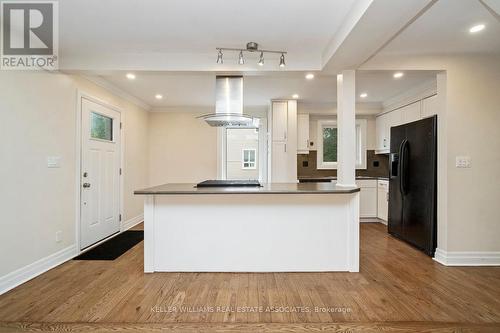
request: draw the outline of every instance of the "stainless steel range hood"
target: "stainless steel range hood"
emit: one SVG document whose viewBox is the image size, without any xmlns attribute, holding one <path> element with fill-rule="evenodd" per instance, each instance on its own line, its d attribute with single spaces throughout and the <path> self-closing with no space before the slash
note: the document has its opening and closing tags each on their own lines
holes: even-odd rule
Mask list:
<svg viewBox="0 0 500 333">
<path fill-rule="evenodd" d="M 214 114 L 208 114 L 197 117 L 206 121 L 210 126 L 217 127 L 258 127 L 259 119 L 243 114 L 243 76 L 216 76 L 216 109 Z"/>
</svg>

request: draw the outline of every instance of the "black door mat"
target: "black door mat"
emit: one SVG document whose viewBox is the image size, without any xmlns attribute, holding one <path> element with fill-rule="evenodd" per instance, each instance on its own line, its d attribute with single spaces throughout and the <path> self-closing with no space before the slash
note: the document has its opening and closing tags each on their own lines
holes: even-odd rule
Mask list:
<svg viewBox="0 0 500 333">
<path fill-rule="evenodd" d="M 130 230 L 122 233 L 105 242 L 73 259 L 76 260 L 115 260 L 134 246 L 140 242 L 144 239 L 144 232 L 141 230 L 136 230 L 130 231 Z"/>
</svg>

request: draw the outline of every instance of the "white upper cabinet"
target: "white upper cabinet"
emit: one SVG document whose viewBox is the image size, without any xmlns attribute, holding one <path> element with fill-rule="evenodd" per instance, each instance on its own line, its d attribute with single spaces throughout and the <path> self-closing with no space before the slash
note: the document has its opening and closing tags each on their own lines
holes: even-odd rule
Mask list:
<svg viewBox="0 0 500 333">
<path fill-rule="evenodd" d="M 419 120 L 422 118 L 421 113 L 421 101 L 419 101 L 403 107 L 399 109 L 402 114 L 402 122 L 403 124 L 408 123 Z"/>
<path fill-rule="evenodd" d="M 388 153 L 390 148 L 390 133 L 391 127 L 397 126 L 402 124 L 402 110 L 397 110 L 380 115 L 376 119 L 376 130 L 377 146 L 376 153 Z"/>
<path fill-rule="evenodd" d="M 426 118 L 438 114 L 438 102 L 437 95 L 436 95 L 429 97 L 422 100 L 422 118 Z"/>
<path fill-rule="evenodd" d="M 287 101 L 274 101 L 272 104 L 272 141 L 287 141 L 288 119 L 288 105 Z"/>
<path fill-rule="evenodd" d="M 268 171 L 268 182 L 297 182 L 297 126 L 297 100 L 289 100 L 287 101 L 273 101 L 271 107 L 268 120 L 270 123 L 271 132 L 270 136 L 272 139 L 270 143 Z"/>
<path fill-rule="evenodd" d="M 386 149 L 388 149 L 387 142 L 386 130 L 387 116 L 383 115 L 376 117 L 376 148 L 377 152 L 379 151 L 383 151 Z"/>
<path fill-rule="evenodd" d="M 388 154 L 390 149 L 390 135 L 391 127 L 409 123 L 415 121 L 434 115 L 438 113 L 438 108 L 437 95 L 433 95 L 396 109 L 391 111 L 386 112 L 376 117 L 376 154 Z"/>
<path fill-rule="evenodd" d="M 297 153 L 302 154 L 309 154 L 309 114 L 298 114 L 297 117 Z"/>
</svg>

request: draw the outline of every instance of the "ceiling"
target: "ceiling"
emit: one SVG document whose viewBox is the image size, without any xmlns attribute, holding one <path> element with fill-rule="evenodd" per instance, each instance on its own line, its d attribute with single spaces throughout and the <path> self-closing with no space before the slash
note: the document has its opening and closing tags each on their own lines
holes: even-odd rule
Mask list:
<svg viewBox="0 0 500 333">
<path fill-rule="evenodd" d="M 389 66 L 365 66 L 372 59 L 390 59 L 394 61 L 403 56 L 424 55 L 428 56 L 473 53 L 500 53 L 500 2 L 496 0 L 276 0 L 235 1 L 215 0 L 145 0 L 141 1 L 121 0 L 66 0 L 60 2 L 60 58 L 62 70 L 83 74 L 117 88 L 153 107 L 186 106 L 214 106 L 214 85 L 216 73 L 245 74 L 245 105 L 266 105 L 270 99 L 287 98 L 296 93 L 304 103 L 333 103 L 336 99 L 336 74 L 343 69 L 368 68 L 372 69 L 397 68 Z M 357 71 L 357 92 L 367 92 L 368 97 L 357 102 L 381 103 L 403 91 L 435 77 L 435 71 L 408 71 L 402 80 L 393 80 L 392 72 L 374 71 Z M 237 53 L 224 53 L 224 65 L 216 64 L 216 47 L 243 47 L 247 41 L 256 41 L 265 49 L 282 49 L 288 51 L 286 69 L 278 68 L 279 55 L 267 56 L 264 67 L 257 66 L 258 54 L 247 55 L 245 65 L 237 65 Z M 479 23 L 486 24 L 486 29 L 473 35 L 468 32 L 469 27 Z M 135 72 L 138 78 L 131 82 L 125 78 L 125 72 Z M 306 72 L 315 72 L 316 78 L 310 82 L 303 78 Z M 154 98 L 155 93 L 165 97 L 161 101 Z"/>
<path fill-rule="evenodd" d="M 213 0 L 143 0 L 139 1 L 123 0 L 65 0 L 59 2 L 60 18 L 60 62 L 63 69 L 167 69 L 178 67 L 187 70 L 229 70 L 233 68 L 239 70 L 278 70 L 279 55 L 267 56 L 264 68 L 257 66 L 258 54 L 250 55 L 244 67 L 237 66 L 237 53 L 225 53 L 225 65 L 216 65 L 216 47 L 244 48 L 247 42 L 256 41 L 263 49 L 284 50 L 288 52 L 287 59 L 290 69 L 321 68 L 321 55 L 349 13 L 353 4 L 361 0 L 263 0 L 241 1 Z"/>
<path fill-rule="evenodd" d="M 486 54 L 493 53 L 500 53 L 500 23 L 479 0 L 440 0 L 407 28 L 379 53 L 379 56 L 390 55 L 432 55 L 474 53 Z M 486 29 L 476 34 L 470 34 L 469 28 L 477 24 L 485 24 Z M 485 3 L 500 7 L 500 1 L 486 1 Z"/>
<path fill-rule="evenodd" d="M 215 73 L 205 72 L 135 72 L 136 80 L 127 80 L 125 72 L 116 72 L 100 76 L 106 81 L 151 106 L 156 108 L 178 106 L 215 106 Z M 291 99 L 293 94 L 298 94 L 300 102 L 317 104 L 334 103 L 336 99 L 336 77 L 317 73 L 313 80 L 305 80 L 305 72 L 287 72 L 262 75 L 244 75 L 244 102 L 246 106 L 266 106 L 271 99 Z M 400 79 L 393 79 L 393 71 L 358 71 L 356 76 L 357 98 L 359 103 L 368 103 L 379 104 L 402 92 L 425 82 L 435 79 L 436 71 L 406 71 L 404 77 Z M 155 97 L 156 93 L 163 95 L 163 99 L 158 101 Z M 363 91 L 369 95 L 365 98 L 358 97 Z"/>
</svg>

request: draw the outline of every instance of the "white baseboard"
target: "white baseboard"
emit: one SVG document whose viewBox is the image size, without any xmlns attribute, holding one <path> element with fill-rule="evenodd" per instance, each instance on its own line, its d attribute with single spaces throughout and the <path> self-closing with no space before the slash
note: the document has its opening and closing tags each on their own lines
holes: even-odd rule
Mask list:
<svg viewBox="0 0 500 333">
<path fill-rule="evenodd" d="M 144 221 L 144 214 L 141 214 L 122 223 L 122 225 L 121 232 L 125 231 L 131 228 Z"/>
<path fill-rule="evenodd" d="M 500 266 L 500 252 L 448 252 L 438 248 L 435 253 L 434 260 L 446 266 Z"/>
<path fill-rule="evenodd" d="M 375 217 L 361 217 L 360 220 L 361 223 L 381 223 L 387 225 L 387 222 Z"/>
<path fill-rule="evenodd" d="M 73 258 L 77 255 L 77 248 L 75 244 L 70 246 L 46 257 L 1 277 L 0 278 L 0 295 L 47 271 Z"/>
</svg>

